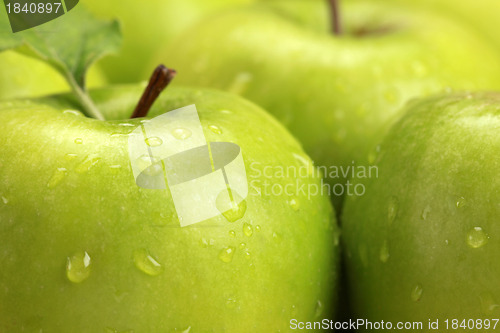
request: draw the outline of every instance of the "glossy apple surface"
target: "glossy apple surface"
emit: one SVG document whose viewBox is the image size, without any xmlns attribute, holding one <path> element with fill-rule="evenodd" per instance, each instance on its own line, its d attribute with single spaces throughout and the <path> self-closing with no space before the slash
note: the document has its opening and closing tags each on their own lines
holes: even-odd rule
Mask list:
<svg viewBox="0 0 500 333">
<path fill-rule="evenodd" d="M 343 8 L 344 36 L 337 37 L 331 33 L 327 1 L 302 1 L 286 0 L 226 12 L 203 22 L 188 31 L 173 43 L 164 58 L 182 74 L 176 83 L 196 84 L 224 89 L 242 95 L 267 109 L 291 130 L 319 166 L 348 168 L 354 162 L 364 165 L 372 162 L 376 147 L 391 122 L 397 118 L 399 109 L 411 98 L 456 89 L 500 88 L 500 62 L 494 49 L 467 26 L 462 26 L 432 13 L 376 2 L 345 2 Z M 327 177 L 331 184 L 340 183 L 345 185 L 343 177 L 334 174 Z"/>
<path fill-rule="evenodd" d="M 278 176 L 263 169 L 297 168 L 311 165 L 311 161 L 292 137 L 277 121 L 253 104 L 234 96 L 219 92 L 180 88 L 167 89 L 150 111 L 150 118 L 187 105 L 196 104 L 207 140 L 211 142 L 233 142 L 240 146 L 246 167 L 250 193 L 246 199 L 246 210 L 232 223 L 224 215 L 181 229 L 169 190 L 151 190 L 138 187 L 132 174 L 128 149 L 128 134 L 141 124 L 141 119 L 127 120 L 141 94 L 143 87 L 132 86 L 92 91 L 91 95 L 109 121 L 99 121 L 82 116 L 71 96 L 58 96 L 46 99 L 2 102 L 0 108 L 3 126 L 0 135 L 0 260 L 0 331 L 13 333 L 26 331 L 69 332 L 202 332 L 289 332 L 289 320 L 295 318 L 302 321 L 333 317 L 338 271 L 338 233 L 333 212 L 327 196 L 292 192 L 295 184 L 319 187 L 319 178 L 311 176 Z M 276 195 L 262 191 L 263 180 L 282 188 L 289 183 L 288 194 Z"/>
<path fill-rule="evenodd" d="M 346 199 L 342 222 L 351 298 L 355 316 L 380 321 L 417 321 L 440 320 L 440 331 L 445 331 L 445 320 L 449 318 L 450 332 L 453 319 L 466 320 L 469 331 L 481 331 L 481 327 L 472 325 L 469 319 L 495 319 L 500 315 L 500 265 L 497 259 L 500 253 L 500 244 L 497 240 L 500 230 L 498 219 L 500 215 L 500 182 L 498 178 L 500 143 L 500 93 L 475 93 L 433 97 L 411 103 L 402 119 L 392 128 L 383 142 L 376 163 L 379 168 L 380 178 L 369 181 L 365 197 Z M 424 326 L 424 332 L 433 331 Z"/>
</svg>

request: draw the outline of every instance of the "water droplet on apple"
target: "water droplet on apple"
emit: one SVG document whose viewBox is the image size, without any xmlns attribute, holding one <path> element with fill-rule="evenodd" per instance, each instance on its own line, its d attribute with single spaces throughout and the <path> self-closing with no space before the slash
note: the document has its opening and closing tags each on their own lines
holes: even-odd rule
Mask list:
<svg viewBox="0 0 500 333">
<path fill-rule="evenodd" d="M 6 197 L 2 196 L 1 197 L 2 201 L 4 204 L 8 204 L 9 201 Z"/>
<path fill-rule="evenodd" d="M 121 123 L 119 124 L 118 125 L 118 126 L 127 127 L 135 127 L 136 125 L 129 123 Z"/>
<path fill-rule="evenodd" d="M 202 248 L 207 248 L 209 245 L 208 241 L 204 238 L 201 238 L 199 243 Z"/>
<path fill-rule="evenodd" d="M 421 215 L 421 219 L 424 220 L 426 220 L 431 210 L 430 206 L 428 204 L 423 210 Z"/>
<path fill-rule="evenodd" d="M 123 133 L 113 133 L 109 136 L 114 139 L 119 139 L 123 138 L 128 137 L 129 134 Z"/>
<path fill-rule="evenodd" d="M 455 204 L 457 208 L 461 208 L 466 206 L 466 201 L 464 197 L 458 197 L 456 198 L 456 202 Z"/>
<path fill-rule="evenodd" d="M 67 169 L 63 168 L 57 168 L 51 177 L 47 184 L 47 187 L 50 188 L 54 188 L 66 177 L 68 173 Z"/>
<path fill-rule="evenodd" d="M 121 170 L 122 166 L 120 165 L 111 165 L 110 164 L 109 169 L 111 172 L 111 173 L 116 174 Z"/>
<path fill-rule="evenodd" d="M 300 204 L 297 198 L 293 198 L 288 202 L 290 206 L 294 211 L 298 211 L 300 207 Z"/>
<path fill-rule="evenodd" d="M 75 138 L 74 143 L 77 144 L 83 144 L 83 139 L 81 138 Z"/>
<path fill-rule="evenodd" d="M 156 276 L 160 274 L 162 270 L 161 264 L 152 256 L 149 253 L 146 249 L 139 249 L 134 252 L 134 261 L 135 265 L 139 270 L 148 275 L 152 276 Z"/>
<path fill-rule="evenodd" d="M 189 129 L 183 128 L 178 128 L 176 129 L 175 129 L 171 132 L 174 138 L 178 139 L 179 140 L 184 140 L 189 138 L 190 136 L 191 138 L 192 133 Z"/>
<path fill-rule="evenodd" d="M 244 223 L 243 226 L 243 233 L 248 237 L 252 236 L 253 232 L 253 228 L 250 224 L 246 223 Z"/>
<path fill-rule="evenodd" d="M 388 218 L 389 224 L 393 224 L 392 223 L 395 219 L 397 215 L 399 207 L 399 203 L 397 198 L 393 196 L 393 197 L 390 198 L 388 208 Z"/>
<path fill-rule="evenodd" d="M 388 247 L 387 242 L 386 240 L 385 240 L 382 245 L 381 249 L 380 250 L 379 259 L 380 257 L 381 262 L 385 263 L 388 261 L 389 257 L 390 256 Z"/>
<path fill-rule="evenodd" d="M 214 125 L 210 125 L 209 127 L 210 131 L 211 131 L 216 134 L 220 134 L 224 133 L 222 131 L 218 126 Z"/>
<path fill-rule="evenodd" d="M 98 163 L 99 163 L 100 159 L 96 154 L 92 154 L 88 156 L 75 168 L 75 172 L 82 174 L 87 172 Z"/>
<path fill-rule="evenodd" d="M 283 239 L 281 234 L 277 233 L 278 232 L 273 232 L 273 235 L 272 236 L 274 241 L 278 243 L 281 243 Z"/>
<path fill-rule="evenodd" d="M 87 252 L 79 252 L 67 259 L 66 271 L 66 275 L 69 280 L 74 283 L 80 283 L 87 279 L 90 275 L 91 271 L 91 264 L 92 264 L 90 256 Z"/>
<path fill-rule="evenodd" d="M 320 318 L 321 314 L 322 315 L 324 307 L 322 302 L 319 300 L 318 299 L 315 306 L 315 310 L 314 317 L 315 319 Z"/>
<path fill-rule="evenodd" d="M 233 247 L 226 247 L 221 250 L 219 254 L 219 259 L 224 262 L 227 263 L 231 262 L 233 259 L 235 248 Z"/>
<path fill-rule="evenodd" d="M 230 237 L 234 238 L 235 236 L 236 238 L 236 232 L 234 230 L 230 230 L 229 233 Z"/>
<path fill-rule="evenodd" d="M 500 305 L 495 301 L 490 293 L 482 293 L 480 296 L 481 305 L 482 311 L 485 315 L 491 315 L 495 309 L 499 307 Z"/>
<path fill-rule="evenodd" d="M 146 144 L 151 147 L 157 147 L 163 144 L 163 142 L 161 138 L 157 137 L 150 137 L 145 139 Z"/>
<path fill-rule="evenodd" d="M 245 243 L 240 243 L 239 247 L 241 248 L 239 249 L 243 249 L 247 246 L 246 245 Z"/>
<path fill-rule="evenodd" d="M 474 227 L 467 233 L 466 240 L 467 244 L 472 248 L 479 248 L 487 244 L 489 237 L 484 230 L 480 227 Z"/>
<path fill-rule="evenodd" d="M 261 230 L 261 229 L 260 225 L 256 225 L 255 227 L 255 231 L 258 232 L 262 231 Z"/>
<path fill-rule="evenodd" d="M 417 302 L 421 299 L 423 292 L 423 287 L 419 284 L 418 284 L 412 289 L 411 294 L 411 300 L 415 302 Z"/>
<path fill-rule="evenodd" d="M 224 109 L 219 111 L 222 113 L 225 114 L 232 114 L 232 111 Z"/>
<path fill-rule="evenodd" d="M 68 161 L 70 161 L 75 159 L 79 156 L 77 154 L 69 153 L 65 155 L 65 159 Z"/>
<path fill-rule="evenodd" d="M 230 309 L 234 309 L 237 305 L 237 300 L 234 298 L 228 298 L 226 301 L 226 307 Z"/>
<path fill-rule="evenodd" d="M 156 176 L 159 174 L 163 172 L 163 167 L 161 162 L 160 159 L 154 156 L 146 155 L 141 155 L 137 160 L 137 167 L 141 170 L 143 170 L 144 174 L 151 176 Z"/>
<path fill-rule="evenodd" d="M 221 191 L 216 199 L 216 207 L 226 219 L 230 222 L 234 222 L 242 218 L 246 211 L 247 206 L 246 201 L 241 198 L 236 191 L 229 189 Z"/>
<path fill-rule="evenodd" d="M 83 115 L 80 111 L 74 110 L 65 110 L 64 109 L 63 114 L 67 115 L 78 116 L 83 116 Z"/>
</svg>

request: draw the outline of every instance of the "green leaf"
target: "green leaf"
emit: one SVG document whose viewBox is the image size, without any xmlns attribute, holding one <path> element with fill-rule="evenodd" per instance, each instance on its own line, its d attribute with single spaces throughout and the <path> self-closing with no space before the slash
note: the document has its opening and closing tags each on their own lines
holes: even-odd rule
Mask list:
<svg viewBox="0 0 500 333">
<path fill-rule="evenodd" d="M 5 50 L 14 48 L 22 44 L 22 37 L 17 34 L 13 34 L 10 25 L 6 10 L 4 8 L 0 8 L 0 52 Z"/>
</svg>

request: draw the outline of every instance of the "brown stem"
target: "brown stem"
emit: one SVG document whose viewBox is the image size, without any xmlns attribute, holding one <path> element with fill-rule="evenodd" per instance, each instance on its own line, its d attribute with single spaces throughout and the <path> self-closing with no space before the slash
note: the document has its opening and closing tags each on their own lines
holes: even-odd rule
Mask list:
<svg viewBox="0 0 500 333">
<path fill-rule="evenodd" d="M 147 116 L 148 112 L 155 101 L 164 89 L 166 88 L 176 75 L 176 71 L 168 68 L 163 65 L 159 65 L 155 70 L 152 75 L 150 79 L 149 83 L 143 94 L 132 115 L 130 119 L 136 118 L 143 117 Z"/>
<path fill-rule="evenodd" d="M 331 12 L 332 26 L 332 30 L 334 34 L 338 36 L 342 35 L 340 12 L 339 4 L 340 0 L 329 0 L 330 8 Z"/>
</svg>

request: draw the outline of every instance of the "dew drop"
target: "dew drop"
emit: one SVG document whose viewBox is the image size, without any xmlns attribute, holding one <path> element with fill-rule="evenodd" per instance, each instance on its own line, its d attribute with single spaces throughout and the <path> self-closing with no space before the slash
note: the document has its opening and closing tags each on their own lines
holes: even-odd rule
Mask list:
<svg viewBox="0 0 500 333">
<path fill-rule="evenodd" d="M 222 249 L 219 254 L 219 259 L 224 262 L 227 263 L 231 262 L 233 259 L 235 248 L 233 247 L 227 247 L 223 249 Z"/>
<path fill-rule="evenodd" d="M 125 127 L 135 127 L 135 125 L 130 123 L 121 123 L 119 124 L 118 125 L 118 126 Z"/>
<path fill-rule="evenodd" d="M 67 259 L 66 271 L 66 275 L 69 280 L 74 283 L 80 283 L 87 279 L 90 275 L 91 271 L 91 264 L 92 264 L 90 256 L 87 252 L 80 252 Z"/>
<path fill-rule="evenodd" d="M 216 199 L 216 207 L 226 219 L 230 222 L 234 222 L 242 218 L 246 211 L 247 206 L 246 201 L 241 198 L 236 191 L 228 189 L 220 192 Z"/>
<path fill-rule="evenodd" d="M 99 163 L 100 159 L 96 154 L 93 154 L 88 156 L 75 168 L 75 172 L 82 174 L 87 172 L 98 163 Z"/>
<path fill-rule="evenodd" d="M 282 235 L 278 233 L 275 232 L 274 231 L 272 236 L 274 241 L 278 243 L 281 243 L 283 238 L 282 239 Z"/>
<path fill-rule="evenodd" d="M 154 156 L 146 155 L 142 155 L 136 160 L 137 166 L 140 170 L 143 170 L 144 174 L 151 176 L 156 176 L 163 172 L 163 167 L 161 162 L 160 159 Z"/>
<path fill-rule="evenodd" d="M 237 305 L 237 300 L 234 298 L 228 298 L 226 301 L 226 307 L 230 309 L 234 309 Z"/>
<path fill-rule="evenodd" d="M 82 113 L 78 111 L 74 110 L 65 110 L 64 109 L 63 114 L 75 116 L 82 116 Z"/>
<path fill-rule="evenodd" d="M 190 136 L 191 138 L 192 133 L 189 129 L 183 128 L 178 128 L 176 129 L 175 129 L 171 132 L 174 138 L 178 139 L 179 140 L 184 140 L 189 138 Z"/>
<path fill-rule="evenodd" d="M 487 244 L 489 237 L 484 230 L 480 227 L 474 227 L 467 233 L 466 240 L 467 244 L 472 248 L 479 248 Z"/>
<path fill-rule="evenodd" d="M 68 173 L 67 169 L 63 168 L 57 168 L 56 170 L 51 177 L 47 184 L 47 187 L 50 188 L 54 188 L 66 177 Z"/>
<path fill-rule="evenodd" d="M 390 198 L 390 199 L 388 207 L 388 218 L 389 224 L 393 224 L 392 223 L 395 219 L 397 215 L 399 206 L 398 199 L 394 196 Z"/>
<path fill-rule="evenodd" d="M 153 257 L 149 253 L 146 249 L 140 249 L 134 252 L 134 261 L 135 265 L 139 270 L 148 275 L 152 276 L 156 276 L 161 273 L 162 267 L 160 263 Z"/>
<path fill-rule="evenodd" d="M 429 205 L 427 205 L 423 210 L 421 215 L 421 219 L 424 220 L 426 220 L 428 216 L 431 211 L 431 209 Z"/>
<path fill-rule="evenodd" d="M 324 306 L 320 300 L 316 301 L 315 312 L 314 316 L 316 319 L 321 317 L 320 316 L 322 315 Z"/>
<path fill-rule="evenodd" d="M 481 305 L 482 311 L 485 315 L 491 315 L 495 309 L 499 307 L 500 306 L 493 298 L 491 294 L 487 293 L 482 293 L 480 296 Z"/>
<path fill-rule="evenodd" d="M 298 211 L 300 207 L 300 204 L 297 198 L 293 198 L 288 202 L 290 206 L 294 211 Z"/>
<path fill-rule="evenodd" d="M 253 234 L 253 228 L 250 224 L 246 223 L 244 223 L 243 226 L 243 232 L 247 237 L 251 237 Z"/>
<path fill-rule="evenodd" d="M 461 208 L 465 206 L 466 205 L 466 201 L 464 197 L 457 197 L 456 200 L 455 204 L 457 208 Z"/>
<path fill-rule="evenodd" d="M 163 143 L 162 139 L 158 137 L 150 137 L 145 139 L 146 144 L 151 147 L 157 147 L 162 145 Z"/>
<path fill-rule="evenodd" d="M 210 125 L 209 128 L 213 133 L 217 134 L 221 134 L 223 133 L 221 129 L 218 126 L 214 125 Z"/>
<path fill-rule="evenodd" d="M 423 287 L 419 284 L 418 284 L 412 289 L 411 294 L 411 300 L 415 302 L 417 302 L 421 299 L 423 292 Z"/>
<path fill-rule="evenodd" d="M 77 154 L 69 153 L 65 155 L 65 159 L 68 161 L 71 161 L 77 158 L 78 156 Z"/>
<path fill-rule="evenodd" d="M 2 201 L 4 204 L 8 204 L 9 201 L 6 197 L 2 196 L 1 197 Z"/>
<path fill-rule="evenodd" d="M 261 229 L 260 225 L 256 225 L 255 227 L 255 231 L 258 232 L 262 231 L 261 230 Z"/>
<path fill-rule="evenodd" d="M 389 257 L 390 256 L 388 247 L 387 242 L 388 241 L 384 241 L 380 250 L 379 259 L 380 257 L 381 262 L 385 263 L 388 261 Z"/>
<path fill-rule="evenodd" d="M 116 174 L 121 170 L 122 166 L 120 165 L 111 165 L 110 164 L 109 169 L 111 172 L 111 173 Z"/>
<path fill-rule="evenodd" d="M 239 249 L 243 249 L 247 246 L 246 245 L 245 243 L 240 243 L 239 247 L 241 248 Z"/>
<path fill-rule="evenodd" d="M 236 232 L 234 230 L 230 230 L 229 233 L 230 237 L 234 238 L 235 236 L 236 238 Z"/>
<path fill-rule="evenodd" d="M 74 143 L 77 144 L 83 144 L 83 139 L 81 138 L 75 138 Z"/>
</svg>

